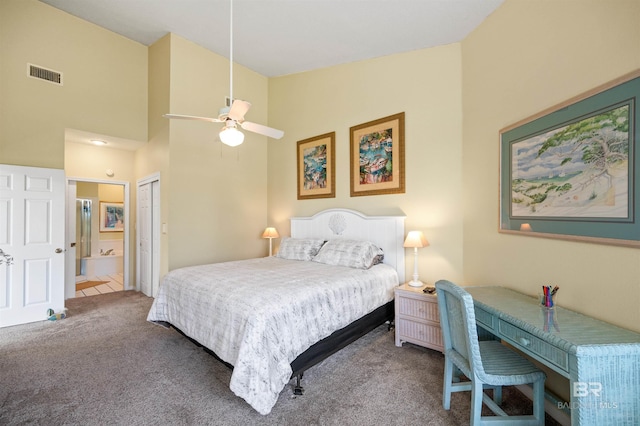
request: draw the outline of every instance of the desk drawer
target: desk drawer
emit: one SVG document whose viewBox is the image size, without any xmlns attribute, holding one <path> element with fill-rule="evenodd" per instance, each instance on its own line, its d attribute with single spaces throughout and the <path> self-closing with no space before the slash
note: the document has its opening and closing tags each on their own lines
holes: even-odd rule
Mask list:
<svg viewBox="0 0 640 426">
<path fill-rule="evenodd" d="M 510 323 L 502 320 L 498 320 L 499 331 L 502 336 L 507 339 L 517 347 L 524 350 L 524 351 L 542 358 L 554 364 L 564 371 L 568 371 L 568 354 L 562 350 L 538 338 Z"/>
<path fill-rule="evenodd" d="M 491 330 L 495 330 L 495 318 L 492 314 L 488 312 L 483 309 L 476 306 L 475 308 L 476 322 L 480 323 L 487 327 Z"/>
</svg>

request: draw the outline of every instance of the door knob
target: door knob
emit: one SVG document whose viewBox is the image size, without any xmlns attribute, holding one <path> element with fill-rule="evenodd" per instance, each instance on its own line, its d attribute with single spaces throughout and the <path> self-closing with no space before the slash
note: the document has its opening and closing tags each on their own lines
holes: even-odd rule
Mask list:
<svg viewBox="0 0 640 426">
<path fill-rule="evenodd" d="M 62 253 L 63 251 L 63 249 L 59 248 L 58 247 L 55 251 L 55 253 Z"/>
</svg>

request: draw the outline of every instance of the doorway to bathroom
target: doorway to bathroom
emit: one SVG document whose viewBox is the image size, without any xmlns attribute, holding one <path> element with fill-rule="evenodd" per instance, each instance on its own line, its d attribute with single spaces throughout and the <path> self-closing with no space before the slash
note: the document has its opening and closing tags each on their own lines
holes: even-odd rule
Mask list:
<svg viewBox="0 0 640 426">
<path fill-rule="evenodd" d="M 68 181 L 67 218 L 67 238 L 69 242 L 67 250 L 67 274 L 65 290 L 65 298 L 83 297 L 121 291 L 128 289 L 128 243 L 129 239 L 128 196 L 128 183 L 124 183 L 109 181 L 72 179 Z"/>
</svg>

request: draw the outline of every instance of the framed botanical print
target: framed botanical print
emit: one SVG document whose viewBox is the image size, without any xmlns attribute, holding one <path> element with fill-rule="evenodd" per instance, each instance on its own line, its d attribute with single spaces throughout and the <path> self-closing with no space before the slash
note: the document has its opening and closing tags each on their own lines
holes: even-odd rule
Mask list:
<svg viewBox="0 0 640 426">
<path fill-rule="evenodd" d="M 551 238 L 568 239 L 640 247 L 640 229 L 638 225 L 640 205 L 640 133 L 635 129 L 640 120 L 640 111 L 637 104 L 640 97 L 640 72 L 636 72 L 606 84 L 506 128 L 500 131 L 500 232 Z"/>
<path fill-rule="evenodd" d="M 350 184 L 351 196 L 358 196 L 405 193 L 404 152 L 404 112 L 355 126 L 350 128 L 350 171 L 351 175 Z"/>
<path fill-rule="evenodd" d="M 297 142 L 297 159 L 298 199 L 332 198 L 335 197 L 335 132 L 331 132 L 303 140 Z"/>
</svg>

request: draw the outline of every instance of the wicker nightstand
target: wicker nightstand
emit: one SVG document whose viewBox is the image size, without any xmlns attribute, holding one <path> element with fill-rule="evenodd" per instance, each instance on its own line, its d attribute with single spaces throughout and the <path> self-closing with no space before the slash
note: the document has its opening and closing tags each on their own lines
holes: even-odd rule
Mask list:
<svg viewBox="0 0 640 426">
<path fill-rule="evenodd" d="M 436 294 L 428 294 L 423 291 L 424 287 L 412 287 L 406 284 L 403 284 L 395 289 L 395 342 L 396 346 L 402 346 L 402 342 L 408 342 L 443 352 L 443 343 L 439 321 L 439 314 Z"/>
</svg>

